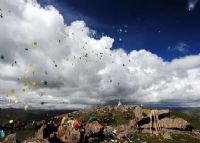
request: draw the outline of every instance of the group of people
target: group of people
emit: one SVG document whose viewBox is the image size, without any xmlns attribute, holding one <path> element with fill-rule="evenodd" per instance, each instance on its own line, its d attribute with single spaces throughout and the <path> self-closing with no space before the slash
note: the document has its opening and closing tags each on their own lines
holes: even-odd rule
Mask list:
<svg viewBox="0 0 200 143">
<path fill-rule="evenodd" d="M 76 129 L 80 127 L 81 123 L 77 120 L 75 120 L 72 118 L 68 118 L 68 116 L 64 116 L 61 121 L 60 125 L 62 126 L 66 125 Z"/>
</svg>

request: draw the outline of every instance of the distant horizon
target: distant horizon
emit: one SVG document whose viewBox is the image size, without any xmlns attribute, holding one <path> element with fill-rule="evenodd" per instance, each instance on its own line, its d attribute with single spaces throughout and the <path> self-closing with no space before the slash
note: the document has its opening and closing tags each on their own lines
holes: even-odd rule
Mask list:
<svg viewBox="0 0 200 143">
<path fill-rule="evenodd" d="M 182 106 L 170 105 L 158 103 L 157 104 L 155 103 L 150 104 L 132 103 L 134 104 L 129 103 L 125 103 L 120 106 L 134 105 L 137 105 L 142 107 L 144 107 L 142 106 L 151 108 L 164 109 L 178 110 L 185 109 L 196 109 L 200 108 L 200 106 L 195 106 L 197 107 L 191 106 Z M 29 110 L 49 111 L 75 111 L 87 109 L 90 109 L 98 107 L 111 106 L 118 106 L 118 104 L 116 104 L 112 103 L 114 104 L 99 105 L 95 105 L 90 107 L 84 108 L 49 108 L 51 109 L 45 108 L 34 108 L 30 107 L 28 111 L 27 109 L 27 113 Z M 17 108 L 13 107 L 7 107 L 5 108 L 0 108 L 1 109 L 15 109 L 24 110 L 24 108 L 20 107 Z"/>
</svg>

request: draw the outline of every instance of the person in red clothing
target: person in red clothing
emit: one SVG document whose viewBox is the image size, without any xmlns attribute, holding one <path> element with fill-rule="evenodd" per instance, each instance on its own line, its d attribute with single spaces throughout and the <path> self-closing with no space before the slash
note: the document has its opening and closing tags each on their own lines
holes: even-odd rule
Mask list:
<svg viewBox="0 0 200 143">
<path fill-rule="evenodd" d="M 72 122 L 72 128 L 78 129 L 80 126 L 81 125 L 79 121 L 75 120 Z"/>
</svg>

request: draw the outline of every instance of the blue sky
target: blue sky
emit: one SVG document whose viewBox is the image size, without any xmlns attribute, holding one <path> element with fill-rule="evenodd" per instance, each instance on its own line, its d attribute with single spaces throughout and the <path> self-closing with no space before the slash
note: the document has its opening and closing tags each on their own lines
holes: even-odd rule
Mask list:
<svg viewBox="0 0 200 143">
<path fill-rule="evenodd" d="M 166 1 L 156 0 L 152 1 L 146 0 L 39 0 L 40 4 L 44 6 L 47 5 L 52 5 L 56 7 L 64 17 L 66 23 L 69 23 L 75 20 L 84 20 L 88 26 L 96 31 L 99 36 L 103 34 L 114 38 L 115 40 L 113 48 L 122 48 L 129 52 L 136 49 L 145 49 L 150 51 L 158 55 L 167 61 L 171 61 L 173 59 L 182 57 L 188 55 L 194 55 L 200 53 L 200 27 L 199 29 L 200 21 L 199 19 L 200 15 L 200 5 L 198 2 L 193 10 L 188 9 L 188 0 L 170 0 Z M 180 43 L 184 43 L 186 46 L 175 48 L 181 45 Z M 179 50 L 184 48 L 186 50 Z"/>
</svg>

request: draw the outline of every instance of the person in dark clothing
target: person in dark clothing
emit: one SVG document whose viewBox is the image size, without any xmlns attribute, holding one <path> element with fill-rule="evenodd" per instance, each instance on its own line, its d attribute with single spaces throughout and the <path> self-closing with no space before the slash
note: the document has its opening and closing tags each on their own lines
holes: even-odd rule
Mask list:
<svg viewBox="0 0 200 143">
<path fill-rule="evenodd" d="M 49 138 L 50 134 L 52 134 L 52 133 L 57 131 L 57 128 L 52 124 L 47 124 L 47 125 L 43 132 L 43 137 L 45 138 Z"/>
<path fill-rule="evenodd" d="M 85 133 L 85 127 L 84 129 L 83 125 L 82 123 L 79 129 L 81 136 L 81 138 L 80 143 L 85 143 L 85 139 L 84 135 Z"/>
<path fill-rule="evenodd" d="M 51 137 L 47 140 L 51 143 L 61 143 L 60 139 L 58 138 L 57 137 L 55 133 L 54 133 L 53 137 Z"/>
</svg>

